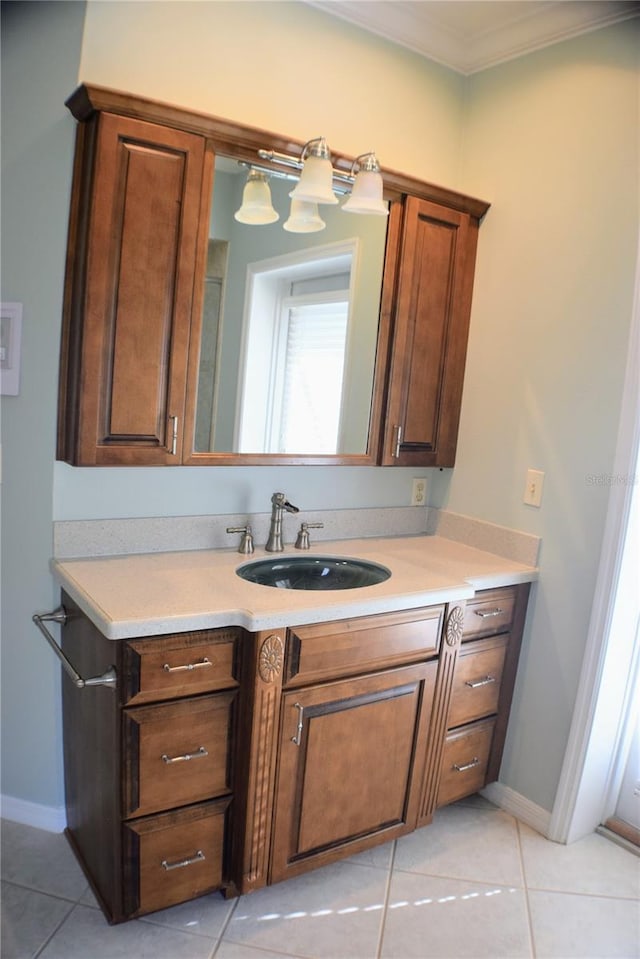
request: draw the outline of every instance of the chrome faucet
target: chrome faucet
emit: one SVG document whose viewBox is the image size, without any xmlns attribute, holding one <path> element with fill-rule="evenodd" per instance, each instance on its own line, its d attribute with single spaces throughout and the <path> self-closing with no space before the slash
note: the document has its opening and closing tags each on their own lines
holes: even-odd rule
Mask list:
<svg viewBox="0 0 640 959">
<path fill-rule="evenodd" d="M 298 513 L 299 509 L 287 501 L 284 493 L 277 492 L 272 495 L 271 501 L 272 507 L 271 522 L 269 536 L 264 550 L 271 552 L 280 552 L 284 549 L 282 541 L 282 517 L 285 510 L 292 513 Z"/>
</svg>

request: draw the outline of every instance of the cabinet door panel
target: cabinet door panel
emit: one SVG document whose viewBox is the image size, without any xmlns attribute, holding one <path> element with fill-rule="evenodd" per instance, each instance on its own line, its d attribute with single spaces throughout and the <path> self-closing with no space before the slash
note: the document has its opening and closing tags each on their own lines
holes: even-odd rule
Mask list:
<svg viewBox="0 0 640 959">
<path fill-rule="evenodd" d="M 377 834 L 389 840 L 415 826 L 417 791 L 412 790 L 412 782 L 420 783 L 424 756 L 424 739 L 432 701 L 437 663 L 428 663 L 347 681 L 327 684 L 284 694 L 283 715 L 276 806 L 275 836 L 272 875 L 273 880 L 302 871 L 310 861 L 316 864 L 331 860 L 333 852 L 352 846 L 356 852 L 358 840 Z"/>
<path fill-rule="evenodd" d="M 417 466 L 450 466 L 454 464 L 467 342 L 478 224 L 469 215 L 410 196 L 405 205 L 397 297 L 385 439 L 382 460 L 384 465 Z"/>
<path fill-rule="evenodd" d="M 85 202 L 91 210 L 80 225 L 72 224 L 73 245 L 70 254 L 63 340 L 59 456 L 77 465 L 160 465 L 180 462 L 182 440 L 180 428 L 184 414 L 187 360 L 205 157 L 203 137 L 134 119 L 102 113 L 95 122 L 95 135 L 79 137 L 74 191 L 88 190 Z"/>
</svg>

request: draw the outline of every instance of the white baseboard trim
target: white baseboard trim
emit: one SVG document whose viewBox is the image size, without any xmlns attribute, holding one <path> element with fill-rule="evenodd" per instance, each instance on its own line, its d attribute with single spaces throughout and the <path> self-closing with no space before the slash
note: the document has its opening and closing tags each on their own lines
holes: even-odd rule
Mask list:
<svg viewBox="0 0 640 959">
<path fill-rule="evenodd" d="M 1 817 L 5 819 L 51 832 L 63 832 L 66 827 L 66 814 L 64 806 L 58 807 L 50 807 L 2 794 L 0 798 L 0 805 Z"/>
<path fill-rule="evenodd" d="M 488 784 L 481 792 L 484 797 L 539 833 L 548 838 L 549 829 L 551 818 L 551 813 L 510 788 L 499 782 Z"/>
</svg>

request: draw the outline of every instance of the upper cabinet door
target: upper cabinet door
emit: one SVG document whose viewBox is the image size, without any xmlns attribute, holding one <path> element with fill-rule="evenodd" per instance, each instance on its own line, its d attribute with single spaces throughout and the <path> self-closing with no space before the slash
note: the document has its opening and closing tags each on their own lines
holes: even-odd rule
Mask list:
<svg viewBox="0 0 640 959">
<path fill-rule="evenodd" d="M 58 456 L 76 465 L 175 465 L 181 462 L 187 362 L 206 142 L 202 136 L 103 112 L 79 127 L 71 218 L 63 342 Z"/>
<path fill-rule="evenodd" d="M 390 374 L 381 461 L 383 465 L 414 466 L 454 466 L 468 333 L 478 225 L 477 218 L 423 199 L 407 197 L 405 205 L 398 261 Z"/>
</svg>

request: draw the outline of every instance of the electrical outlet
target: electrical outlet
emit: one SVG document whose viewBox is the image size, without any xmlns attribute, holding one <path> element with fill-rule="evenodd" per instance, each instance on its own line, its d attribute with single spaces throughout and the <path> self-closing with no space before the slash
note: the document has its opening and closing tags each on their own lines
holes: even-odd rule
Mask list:
<svg viewBox="0 0 640 959">
<path fill-rule="evenodd" d="M 523 503 L 540 508 L 541 502 L 544 478 L 545 474 L 541 471 L 533 469 L 529 469 L 527 473 L 525 489 L 523 497 Z"/>
<path fill-rule="evenodd" d="M 412 484 L 411 506 L 422 506 L 426 505 L 426 478 L 414 478 Z"/>
</svg>

